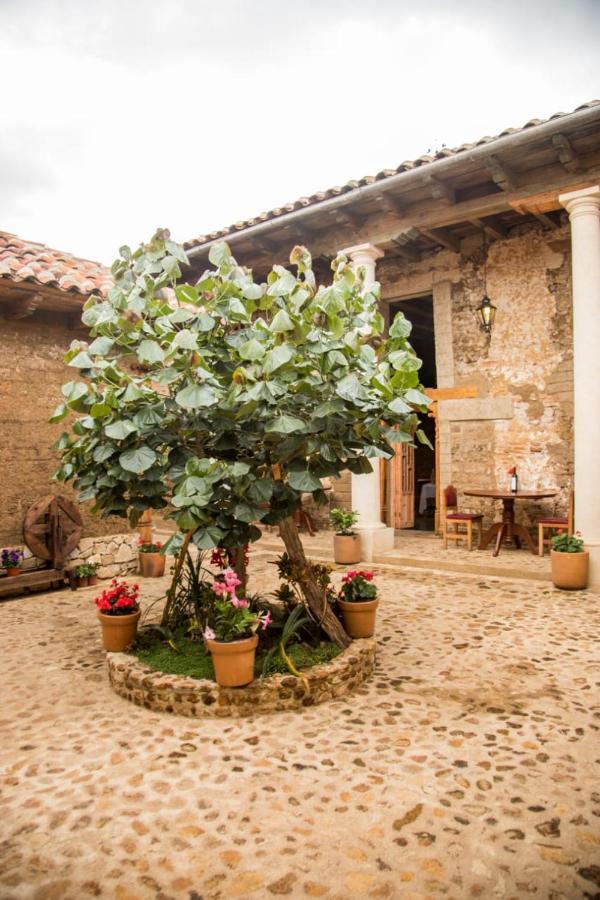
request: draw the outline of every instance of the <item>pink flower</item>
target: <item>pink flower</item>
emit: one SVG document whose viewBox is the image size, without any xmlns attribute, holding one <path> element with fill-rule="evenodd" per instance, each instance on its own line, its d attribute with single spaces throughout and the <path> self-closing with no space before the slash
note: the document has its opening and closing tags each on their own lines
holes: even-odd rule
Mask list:
<svg viewBox="0 0 600 900">
<path fill-rule="evenodd" d="M 214 640 L 215 638 L 215 634 L 214 630 L 207 625 L 204 630 L 203 635 L 206 641 L 207 640 Z"/>
<path fill-rule="evenodd" d="M 264 631 L 270 625 L 272 620 L 270 611 L 268 611 L 261 617 L 259 617 L 260 624 Z"/>
<path fill-rule="evenodd" d="M 238 598 L 234 591 L 231 596 L 231 602 L 234 607 L 239 608 L 248 608 L 249 604 L 249 600 L 242 598 Z"/>
<path fill-rule="evenodd" d="M 217 595 L 224 596 L 229 592 L 227 587 L 223 582 L 215 581 L 212 587 L 213 590 Z"/>
</svg>

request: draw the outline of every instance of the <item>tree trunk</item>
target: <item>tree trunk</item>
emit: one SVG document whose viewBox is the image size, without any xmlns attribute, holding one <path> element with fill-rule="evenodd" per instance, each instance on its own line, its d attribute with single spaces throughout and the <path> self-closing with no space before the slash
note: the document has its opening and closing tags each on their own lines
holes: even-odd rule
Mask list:
<svg viewBox="0 0 600 900">
<path fill-rule="evenodd" d="M 351 641 L 341 624 L 331 610 L 324 593 L 315 580 L 311 573 L 310 564 L 306 558 L 296 525 L 292 517 L 287 517 L 279 523 L 280 533 L 291 561 L 298 572 L 302 573 L 299 579 L 301 588 L 307 604 L 313 614 L 332 641 L 342 648 L 348 647 Z"/>
<path fill-rule="evenodd" d="M 163 610 L 161 625 L 164 627 L 168 627 L 171 610 L 173 604 L 175 600 L 176 591 L 182 568 L 185 562 L 186 557 L 191 539 L 197 528 L 193 528 L 185 535 L 182 546 L 178 554 L 171 583 L 167 593 L 167 601 Z"/>
<path fill-rule="evenodd" d="M 237 595 L 245 598 L 247 589 L 247 583 L 246 548 L 244 545 L 239 547 L 228 549 L 229 562 L 240 580 L 241 583 L 237 591 Z"/>
</svg>

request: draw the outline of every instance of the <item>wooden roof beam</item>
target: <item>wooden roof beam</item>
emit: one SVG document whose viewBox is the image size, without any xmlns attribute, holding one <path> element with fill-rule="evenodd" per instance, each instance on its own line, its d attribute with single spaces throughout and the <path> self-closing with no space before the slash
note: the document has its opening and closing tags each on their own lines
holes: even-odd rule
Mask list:
<svg viewBox="0 0 600 900">
<path fill-rule="evenodd" d="M 559 230 L 561 226 L 551 218 L 551 216 L 545 213 L 538 212 L 532 211 L 531 214 L 545 227 L 551 230 Z"/>
<path fill-rule="evenodd" d="M 495 239 L 501 239 L 506 237 L 509 231 L 502 224 L 489 221 L 484 221 L 478 218 L 471 218 L 467 221 L 475 227 L 484 231 L 491 237 Z"/>
<path fill-rule="evenodd" d="M 412 262 L 416 262 L 420 260 L 420 254 L 417 249 L 409 246 L 409 242 L 396 238 L 392 239 L 392 240 L 399 255 Z"/>
<path fill-rule="evenodd" d="M 375 200 L 381 209 L 390 214 L 402 216 L 404 213 L 405 207 L 398 201 L 396 197 L 387 193 L 383 193 L 376 196 Z"/>
<path fill-rule="evenodd" d="M 485 159 L 484 164 L 490 173 L 494 182 L 504 191 L 512 191 L 516 189 L 516 181 L 515 176 L 511 169 L 496 156 L 491 154 Z"/>
<path fill-rule="evenodd" d="M 426 176 L 426 181 L 430 188 L 433 199 L 438 200 L 442 200 L 451 204 L 455 203 L 456 198 L 454 189 L 444 182 L 437 178 L 431 175 Z"/>
<path fill-rule="evenodd" d="M 32 315 L 44 299 L 42 292 L 37 292 L 23 291 L 19 296 L 11 297 L 7 303 L 0 303 L 0 318 L 7 320 L 14 320 L 24 318 Z"/>
<path fill-rule="evenodd" d="M 338 223 L 352 227 L 354 229 L 360 229 L 364 223 L 365 219 L 346 208 L 340 208 L 336 209 L 330 210 L 329 215 Z"/>
<path fill-rule="evenodd" d="M 420 232 L 423 236 L 435 244 L 456 253 L 460 253 L 460 239 L 453 235 L 445 229 L 433 229 L 429 230 L 425 229 L 421 229 Z"/>
<path fill-rule="evenodd" d="M 553 146 L 556 151 L 559 160 L 568 173 L 574 173 L 578 171 L 580 167 L 577 154 L 569 140 L 564 134 L 557 134 L 552 137 L 551 141 Z"/>
</svg>

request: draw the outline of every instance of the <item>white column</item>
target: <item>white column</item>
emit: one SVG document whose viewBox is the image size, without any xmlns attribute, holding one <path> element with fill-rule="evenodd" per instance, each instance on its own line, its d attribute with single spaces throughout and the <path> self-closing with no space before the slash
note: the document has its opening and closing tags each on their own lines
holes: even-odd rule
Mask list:
<svg viewBox="0 0 600 900">
<path fill-rule="evenodd" d="M 573 289 L 574 417 L 574 453 L 575 529 L 581 532 L 590 555 L 590 587 L 600 587 L 600 418 L 600 186 L 596 186 L 560 195 L 559 200 L 568 211 L 571 224 Z"/>
<path fill-rule="evenodd" d="M 370 460 L 373 467 L 372 473 L 351 476 L 352 506 L 359 514 L 357 529 L 361 544 L 361 559 L 365 562 L 372 562 L 377 554 L 393 550 L 394 544 L 394 529 L 386 526 L 381 520 L 380 497 L 380 458 L 374 458 Z M 369 287 L 375 280 L 376 261 L 384 255 L 383 251 L 368 242 L 348 248 L 342 251 L 348 257 L 355 268 L 362 266 L 365 271 L 365 284 Z"/>
</svg>

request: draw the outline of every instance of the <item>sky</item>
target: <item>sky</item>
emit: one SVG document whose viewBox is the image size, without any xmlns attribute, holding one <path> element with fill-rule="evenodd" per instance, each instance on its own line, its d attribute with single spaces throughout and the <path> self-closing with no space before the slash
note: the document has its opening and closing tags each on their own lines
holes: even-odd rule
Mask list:
<svg viewBox="0 0 600 900">
<path fill-rule="evenodd" d="M 449 147 L 575 107 L 600 95 L 600 0 L 310 0 L 0 0 L 0 79 L 2 98 L 0 133 L 0 229 L 109 265 L 123 242 L 136 247 L 159 227 L 168 227 L 177 240 L 187 240 L 322 189 L 390 167 L 444 145 Z"/>
</svg>

